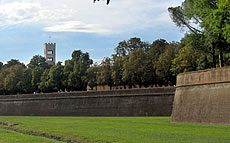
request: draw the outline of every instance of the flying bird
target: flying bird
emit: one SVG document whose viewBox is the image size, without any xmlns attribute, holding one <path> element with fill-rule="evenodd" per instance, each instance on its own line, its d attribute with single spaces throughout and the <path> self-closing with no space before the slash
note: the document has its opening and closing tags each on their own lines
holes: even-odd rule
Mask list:
<svg viewBox="0 0 230 143">
<path fill-rule="evenodd" d="M 107 0 L 107 3 L 106 4 L 108 5 L 110 1 L 111 0 Z M 101 1 L 99 0 L 93 0 L 95 4 L 95 1 Z"/>
</svg>

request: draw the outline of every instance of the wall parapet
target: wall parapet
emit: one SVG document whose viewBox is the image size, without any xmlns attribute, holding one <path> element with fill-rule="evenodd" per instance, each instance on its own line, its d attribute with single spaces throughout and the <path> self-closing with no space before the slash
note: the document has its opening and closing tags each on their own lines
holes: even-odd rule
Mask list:
<svg viewBox="0 0 230 143">
<path fill-rule="evenodd" d="M 109 97 L 107 98 L 116 97 L 121 97 L 119 98 L 125 97 L 142 96 L 161 96 L 170 95 L 174 95 L 174 92 L 167 92 L 165 93 L 150 93 L 136 94 L 132 94 L 116 95 L 100 95 L 84 96 L 69 96 L 63 97 L 65 96 L 48 97 L 50 96 L 46 97 L 41 97 L 25 98 L 20 98 L 4 99 L 0 99 L 0 102 L 15 101 L 25 101 L 42 100 L 58 100 L 71 99 L 88 98 L 104 98 Z"/>
<path fill-rule="evenodd" d="M 173 93 L 175 92 L 175 88 L 173 87 L 163 87 L 161 88 L 151 88 L 135 89 L 117 90 L 98 91 L 84 91 L 70 92 L 52 93 L 47 93 L 31 94 L 13 95 L 0 95 L 0 99 L 5 99 L 30 98 L 50 97 L 55 97 L 80 96 L 109 96 L 114 95 L 112 96 L 126 95 L 143 94 L 151 93 L 149 94 L 155 93 L 153 94 L 162 93 Z"/>
<path fill-rule="evenodd" d="M 226 68 L 221 68 L 192 72 L 180 74 L 177 77 L 177 83 L 175 95 L 174 100 L 172 116 L 171 121 L 174 122 L 193 123 L 216 124 L 230 124 L 230 103 L 229 105 L 230 98 L 229 94 L 230 88 L 230 67 L 224 67 Z"/>
<path fill-rule="evenodd" d="M 209 84 L 220 83 L 226 83 L 230 82 L 230 68 L 228 67 L 224 67 L 226 68 L 219 68 L 215 69 L 203 70 L 195 72 L 191 72 L 179 74 L 177 77 L 177 87 L 189 85 Z"/>
</svg>

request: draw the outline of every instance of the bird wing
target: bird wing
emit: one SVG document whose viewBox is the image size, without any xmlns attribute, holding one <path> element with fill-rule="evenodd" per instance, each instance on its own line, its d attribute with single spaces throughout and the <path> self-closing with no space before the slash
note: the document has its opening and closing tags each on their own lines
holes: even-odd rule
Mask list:
<svg viewBox="0 0 230 143">
<path fill-rule="evenodd" d="M 107 0 L 107 6 L 109 4 L 110 0 Z"/>
</svg>

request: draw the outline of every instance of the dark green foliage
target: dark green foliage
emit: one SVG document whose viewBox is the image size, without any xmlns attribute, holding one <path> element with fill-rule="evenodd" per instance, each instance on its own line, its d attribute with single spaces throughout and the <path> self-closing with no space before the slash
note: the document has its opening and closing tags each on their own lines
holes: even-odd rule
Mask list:
<svg viewBox="0 0 230 143">
<path fill-rule="evenodd" d="M 49 69 L 45 69 L 42 74 L 40 78 L 41 80 L 41 81 L 38 87 L 40 88 L 38 89 L 42 92 L 50 92 L 53 90 L 51 89 L 50 89 L 47 82 L 48 82 L 49 78 Z"/>
<path fill-rule="evenodd" d="M 82 51 L 80 50 L 75 50 L 72 54 L 72 59 L 65 62 L 64 72 L 63 74 L 65 78 L 64 83 L 64 85 L 65 89 L 69 90 L 73 90 L 82 91 L 87 89 L 87 82 L 88 84 L 87 77 L 87 71 L 93 63 L 92 59 L 89 58 L 89 54 L 87 53 L 82 53 Z"/>
<path fill-rule="evenodd" d="M 63 71 L 64 80 L 63 81 L 64 88 L 67 90 L 71 90 L 71 85 L 69 77 L 71 73 L 73 70 L 73 68 L 74 64 L 72 60 L 67 60 L 66 59 L 65 64 Z"/>
<path fill-rule="evenodd" d="M 32 82 L 31 80 L 32 86 L 34 91 L 37 92 L 39 88 L 38 87 L 41 81 L 41 77 L 44 71 L 44 69 L 40 67 L 35 67 L 37 68 L 32 69 Z"/>
<path fill-rule="evenodd" d="M 176 83 L 176 77 L 171 71 L 172 66 L 172 62 L 176 55 L 178 47 L 178 44 L 176 43 L 171 43 L 167 45 L 166 48 L 165 52 L 161 54 L 156 64 L 155 63 L 156 74 L 158 77 L 158 84 L 161 85 L 175 85 Z"/>
<path fill-rule="evenodd" d="M 9 60 L 11 61 L 7 61 L 6 65 L 5 63 L 3 67 L 6 68 L 8 68 L 15 65 L 21 65 L 25 67 L 25 65 L 18 60 L 14 59 Z"/>
<path fill-rule="evenodd" d="M 32 80 L 32 70 L 28 68 L 27 68 L 25 69 L 24 69 L 23 73 L 23 77 L 24 77 L 21 82 L 22 82 L 21 87 L 20 86 L 19 90 L 22 90 L 24 94 L 25 93 L 33 93 L 33 87 L 31 82 Z"/>
<path fill-rule="evenodd" d="M 0 71 L 3 67 L 3 64 L 4 63 L 0 62 Z"/>
<path fill-rule="evenodd" d="M 57 91 L 55 92 L 63 90 L 63 82 L 62 82 L 64 78 L 63 73 L 63 68 L 64 68 L 61 64 L 61 62 L 56 63 L 58 64 L 52 66 L 49 71 L 47 85 L 51 91 Z"/>
<path fill-rule="evenodd" d="M 44 69 L 49 67 L 48 63 L 46 63 L 46 59 L 43 57 L 39 55 L 36 55 L 32 57 L 32 60 L 31 58 L 29 65 L 28 63 L 28 67 L 33 69 L 34 68 L 39 67 L 44 68 Z"/>
<path fill-rule="evenodd" d="M 212 48 L 209 49 L 204 47 L 206 46 L 204 40 L 202 39 L 202 35 L 196 34 L 190 33 L 192 34 L 187 34 L 181 41 L 178 46 L 179 48 L 179 50 L 172 62 L 172 66 L 171 71 L 172 71 L 174 75 L 176 75 L 180 73 L 192 71 L 201 70 L 211 68 L 216 65 L 212 62 L 216 60 L 217 57 L 214 52 L 213 54 Z"/>
<path fill-rule="evenodd" d="M 158 59 L 160 56 L 160 55 L 164 53 L 167 45 L 168 45 L 167 41 L 163 39 L 158 39 L 160 40 L 155 40 L 150 46 L 146 53 L 146 57 L 147 57 L 145 62 L 144 77 L 144 86 L 146 87 L 150 85 L 158 85 L 159 79 L 156 74 L 156 66 Z"/>
<path fill-rule="evenodd" d="M 117 86 L 120 85 L 125 85 L 125 83 L 122 79 L 123 73 L 124 73 L 124 69 L 123 66 L 126 58 L 124 57 L 126 56 L 117 56 L 113 55 L 113 63 L 112 70 L 112 74 L 111 76 L 113 81 L 113 85 Z"/>
<path fill-rule="evenodd" d="M 196 35 L 200 38 L 199 40 L 204 42 L 201 44 L 206 51 L 211 51 L 212 53 L 213 67 L 216 67 L 217 63 L 215 57 L 217 52 L 219 61 L 218 65 L 221 67 L 225 66 L 227 60 L 225 54 L 229 53 L 229 36 L 230 18 L 229 20 L 230 14 L 230 4 L 229 0 L 184 0 L 181 6 L 175 7 L 171 7 L 168 9 L 175 24 L 181 28 L 186 27 L 190 30 L 189 31 Z M 193 40 L 198 41 L 197 38 L 192 39 Z M 195 25 L 198 28 L 194 28 Z M 197 48 L 196 46 L 192 48 Z"/>
<path fill-rule="evenodd" d="M 111 59 L 109 58 L 105 58 L 100 65 L 98 74 L 97 79 L 98 85 L 109 85 L 110 87 L 111 88 L 113 84 L 112 77 L 112 68 Z"/>
<path fill-rule="evenodd" d="M 26 84 L 29 84 L 28 87 L 32 84 L 28 83 L 28 78 L 30 78 L 30 72 L 27 71 L 24 65 L 20 64 L 16 64 L 8 67 L 4 67 L 1 71 L 0 76 L 0 93 L 3 94 L 10 94 L 25 93 L 27 89 L 22 88 L 26 86 Z"/>
<path fill-rule="evenodd" d="M 145 55 L 144 49 L 140 48 L 133 50 L 126 59 L 124 69 L 123 80 L 127 82 L 130 87 L 132 86 L 136 87 L 136 85 L 139 85 L 139 87 L 142 87 L 143 83 L 143 78 L 144 68 L 145 64 L 144 64 L 146 56 Z"/>
<path fill-rule="evenodd" d="M 88 75 L 87 74 L 88 86 L 89 86 L 92 91 L 93 89 L 93 88 L 97 86 L 97 75 L 99 71 L 98 67 L 100 67 L 96 64 L 95 64 L 89 68 L 88 69 L 87 71 Z"/>
<path fill-rule="evenodd" d="M 129 87 L 135 86 L 137 85 L 141 86 L 146 84 L 147 83 L 145 79 L 144 79 L 147 74 L 145 74 L 147 70 L 145 72 L 146 62 L 146 52 L 150 50 L 150 45 L 148 42 L 144 42 L 139 38 L 135 37 L 130 39 L 127 41 L 121 41 L 115 49 L 115 54 L 113 55 L 112 74 L 113 84 L 116 85 L 129 85 Z M 140 75 L 137 78 L 136 75 Z M 149 79 L 149 77 L 145 78 Z"/>
</svg>

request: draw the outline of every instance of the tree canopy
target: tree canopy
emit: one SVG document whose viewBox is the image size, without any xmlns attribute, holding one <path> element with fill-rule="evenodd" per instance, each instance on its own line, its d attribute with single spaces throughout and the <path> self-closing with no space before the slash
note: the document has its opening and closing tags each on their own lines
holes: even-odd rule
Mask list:
<svg viewBox="0 0 230 143">
<path fill-rule="evenodd" d="M 28 63 L 28 67 L 33 69 L 34 68 L 39 67 L 44 68 L 48 68 L 49 66 L 47 62 L 46 64 L 46 59 L 43 57 L 39 55 L 36 55 L 32 57 L 32 60 L 31 58 L 29 65 Z"/>
<path fill-rule="evenodd" d="M 213 61 L 214 65 L 216 63 L 216 59 L 214 57 L 217 52 L 219 56 L 219 66 L 222 67 L 224 66 L 226 60 L 224 56 L 225 52 L 229 52 L 229 42 L 230 44 L 229 36 L 230 18 L 229 20 L 230 14 L 230 4 L 229 0 L 184 0 L 180 6 L 175 7 L 171 7 L 168 9 L 170 14 L 173 21 L 177 26 L 182 28 L 186 27 L 190 30 L 189 31 L 195 34 L 200 36 L 203 40 L 204 41 L 203 45 L 205 45 L 207 49 L 212 50 L 213 57 Z"/>
</svg>

